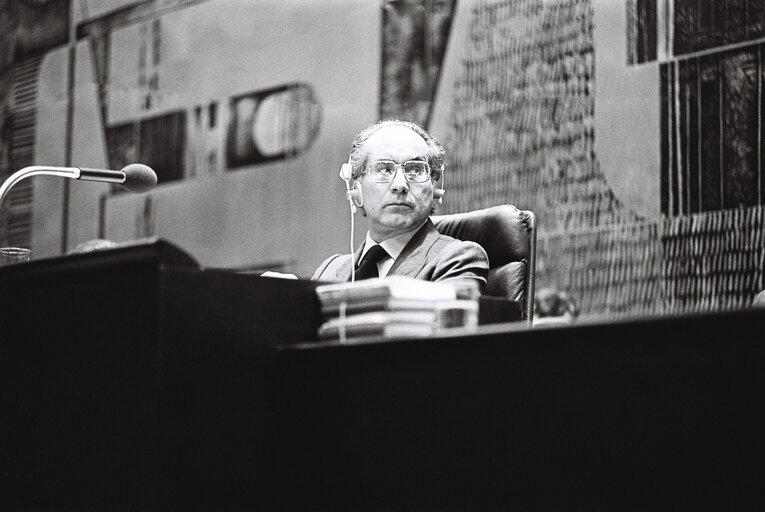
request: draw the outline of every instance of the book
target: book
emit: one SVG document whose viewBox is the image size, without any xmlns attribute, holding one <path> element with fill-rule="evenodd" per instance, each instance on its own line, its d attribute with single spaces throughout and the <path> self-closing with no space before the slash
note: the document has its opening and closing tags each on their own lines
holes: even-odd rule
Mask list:
<svg viewBox="0 0 765 512">
<path fill-rule="evenodd" d="M 373 336 L 386 338 L 391 337 L 417 337 L 434 335 L 447 329 L 475 326 L 477 322 L 473 319 L 468 319 L 472 314 L 462 311 L 458 314 L 449 314 L 449 321 L 415 322 L 406 320 L 402 321 L 389 320 L 381 321 L 368 321 L 361 323 L 338 321 L 325 322 L 319 329 L 318 334 L 319 339 L 324 341 L 329 340 L 346 338 L 350 340 L 361 336 L 368 337 Z"/>
<path fill-rule="evenodd" d="M 350 301 L 363 299 L 380 298 L 416 299 L 421 300 L 451 300 L 456 299 L 456 289 L 448 284 L 425 281 L 403 276 L 392 276 L 385 278 L 375 278 L 352 282 L 335 283 L 317 286 L 316 293 L 321 303 L 335 303 L 343 301 Z"/>
<path fill-rule="evenodd" d="M 445 300 L 432 300 L 402 299 L 383 297 L 377 297 L 347 302 L 337 302 L 320 305 L 323 318 L 332 318 L 343 314 L 348 315 L 376 311 L 430 311 L 435 309 L 452 308 L 459 308 L 477 311 L 479 306 L 477 301 L 465 299 Z"/>
<path fill-rule="evenodd" d="M 336 339 L 342 336 L 349 338 L 374 335 L 383 337 L 398 336 L 414 336 L 431 335 L 443 329 L 461 327 L 473 327 L 477 325 L 478 313 L 477 302 L 461 300 L 443 303 L 429 309 L 411 309 L 361 312 L 349 315 L 342 315 L 329 319 L 320 326 L 318 333 L 319 339 Z"/>
<path fill-rule="evenodd" d="M 322 305 L 367 300 L 387 298 L 393 299 L 426 300 L 432 301 L 441 300 L 452 300 L 460 298 L 469 299 L 475 299 L 479 296 L 478 285 L 469 280 L 461 280 L 434 282 L 427 281 L 404 276 L 391 276 L 384 278 L 376 278 L 353 282 L 335 283 L 317 286 L 316 293 Z"/>
<path fill-rule="evenodd" d="M 478 325 L 478 284 L 457 280 L 453 281 L 433 282 L 402 276 L 391 276 L 383 279 L 370 279 L 352 283 L 337 283 L 321 285 L 316 288 L 322 315 L 325 321 L 318 330 L 319 340 L 355 340 L 359 338 L 417 337 L 433 335 L 444 329 Z"/>
</svg>

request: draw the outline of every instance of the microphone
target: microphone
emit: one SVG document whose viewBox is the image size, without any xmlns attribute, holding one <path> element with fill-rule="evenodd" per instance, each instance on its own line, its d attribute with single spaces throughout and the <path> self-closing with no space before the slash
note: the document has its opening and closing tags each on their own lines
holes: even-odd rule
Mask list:
<svg viewBox="0 0 765 512">
<path fill-rule="evenodd" d="M 139 193 L 147 191 L 157 184 L 157 174 L 148 166 L 141 164 L 131 164 L 118 171 L 75 167 L 28 166 L 18 171 L 7 178 L 0 188 L 0 204 L 13 185 L 23 179 L 37 175 L 49 175 L 81 180 L 115 183 L 119 184 L 128 191 Z"/>
<path fill-rule="evenodd" d="M 156 185 L 157 181 L 157 177 L 154 171 L 148 166 L 141 164 L 131 164 L 118 171 L 83 168 L 79 168 L 80 173 L 77 179 L 92 181 L 120 183 L 122 187 L 131 192 L 140 193 L 147 191 Z"/>
</svg>

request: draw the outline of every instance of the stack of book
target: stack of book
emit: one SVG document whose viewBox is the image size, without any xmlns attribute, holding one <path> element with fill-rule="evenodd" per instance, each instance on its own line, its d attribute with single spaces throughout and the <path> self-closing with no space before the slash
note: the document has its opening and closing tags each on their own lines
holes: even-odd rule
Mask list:
<svg viewBox="0 0 765 512">
<path fill-rule="evenodd" d="M 430 282 L 401 276 L 392 276 L 384 279 L 369 279 L 351 283 L 338 283 L 317 286 L 316 292 L 320 302 L 323 322 L 318 331 L 318 338 L 323 341 L 358 341 L 383 338 L 432 336 L 446 329 L 472 327 L 478 324 L 478 289 L 469 283 Z"/>
</svg>

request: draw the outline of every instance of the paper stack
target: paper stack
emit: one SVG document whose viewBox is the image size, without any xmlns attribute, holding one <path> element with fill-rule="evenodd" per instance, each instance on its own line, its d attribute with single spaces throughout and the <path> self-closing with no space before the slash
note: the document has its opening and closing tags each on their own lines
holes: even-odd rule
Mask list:
<svg viewBox="0 0 765 512">
<path fill-rule="evenodd" d="M 478 312 L 478 289 L 469 282 L 431 282 L 400 276 L 392 276 L 384 279 L 369 279 L 356 282 L 321 285 L 316 288 L 324 321 L 318 331 L 319 339 L 325 341 L 338 340 L 342 342 L 395 337 L 414 337 L 431 336 L 450 328 L 477 326 Z"/>
</svg>

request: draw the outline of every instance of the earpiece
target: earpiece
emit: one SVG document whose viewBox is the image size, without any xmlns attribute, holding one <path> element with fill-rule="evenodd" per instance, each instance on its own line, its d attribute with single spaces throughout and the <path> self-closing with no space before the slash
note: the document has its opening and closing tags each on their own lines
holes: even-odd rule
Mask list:
<svg viewBox="0 0 765 512">
<path fill-rule="evenodd" d="M 348 199 L 352 202 L 353 206 L 359 208 L 363 207 L 363 196 L 361 186 L 358 181 L 354 183 L 353 190 L 348 190 L 346 194 Z"/>
<path fill-rule="evenodd" d="M 356 209 L 363 206 L 363 197 L 361 191 L 360 184 L 357 182 L 354 183 L 353 190 L 351 190 L 350 183 L 352 172 L 351 158 L 350 155 L 347 163 L 342 164 L 339 173 L 340 178 L 346 183 L 346 196 L 350 204 L 352 214 L 355 213 Z"/>
<path fill-rule="evenodd" d="M 339 174 L 340 178 L 347 182 L 349 182 L 351 178 L 352 172 L 352 167 L 350 161 L 350 157 L 347 163 L 342 164 Z"/>
</svg>

